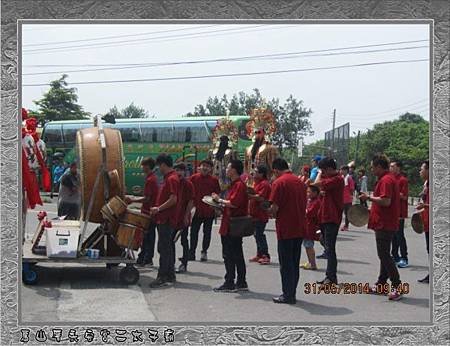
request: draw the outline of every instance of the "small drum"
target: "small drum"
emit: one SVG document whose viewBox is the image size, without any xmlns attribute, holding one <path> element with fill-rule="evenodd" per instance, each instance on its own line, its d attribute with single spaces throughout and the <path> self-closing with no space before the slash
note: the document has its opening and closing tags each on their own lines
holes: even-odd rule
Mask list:
<svg viewBox="0 0 450 346">
<path fill-rule="evenodd" d="M 118 227 L 117 232 L 115 236 L 115 240 L 118 246 L 124 248 L 128 248 L 134 250 L 138 250 L 141 246 L 143 238 L 142 230 L 132 225 L 120 223 Z"/>
<path fill-rule="evenodd" d="M 127 208 L 127 204 L 119 197 L 115 196 L 109 200 L 108 203 L 101 208 L 101 213 L 104 219 L 108 220 L 109 222 L 114 223 L 122 214 L 126 212 Z"/>
<path fill-rule="evenodd" d="M 129 209 L 126 209 L 125 213 L 121 216 L 120 221 L 122 223 L 132 225 L 144 229 L 142 230 L 147 230 L 149 227 L 151 223 L 151 217 L 148 215 L 140 213 L 140 212 Z"/>
<path fill-rule="evenodd" d="M 420 234 L 424 232 L 424 226 L 422 217 L 421 212 L 416 212 L 418 213 L 414 213 L 411 218 L 411 224 L 413 229 L 416 233 Z"/>
<path fill-rule="evenodd" d="M 369 218 L 369 210 L 365 207 L 361 205 L 354 205 L 349 208 L 348 212 L 348 216 L 349 222 L 353 225 L 357 227 L 362 227 L 368 224 Z"/>
</svg>

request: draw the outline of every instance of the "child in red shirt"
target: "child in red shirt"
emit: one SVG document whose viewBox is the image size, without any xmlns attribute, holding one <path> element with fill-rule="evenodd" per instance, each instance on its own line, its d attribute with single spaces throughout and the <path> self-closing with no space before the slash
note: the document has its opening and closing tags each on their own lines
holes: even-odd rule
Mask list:
<svg viewBox="0 0 450 346">
<path fill-rule="evenodd" d="M 306 230 L 305 235 L 303 239 L 303 244 L 305 248 L 308 259 L 308 262 L 301 264 L 301 268 L 308 270 L 317 270 L 317 267 L 315 259 L 314 241 L 319 239 L 317 232 L 320 228 L 319 216 L 320 202 L 319 196 L 320 190 L 317 186 L 308 186 L 307 191 L 307 196 L 308 198 L 306 210 Z"/>
</svg>

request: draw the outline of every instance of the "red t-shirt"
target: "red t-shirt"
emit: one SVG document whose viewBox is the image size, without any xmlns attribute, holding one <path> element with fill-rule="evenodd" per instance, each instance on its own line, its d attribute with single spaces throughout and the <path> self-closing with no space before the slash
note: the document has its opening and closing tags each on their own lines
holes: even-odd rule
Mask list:
<svg viewBox="0 0 450 346">
<path fill-rule="evenodd" d="M 408 180 L 404 175 L 400 174 L 394 176 L 396 178 L 399 185 L 399 193 L 401 193 L 405 196 L 408 196 L 409 192 L 408 184 Z M 400 218 L 403 219 L 407 218 L 408 214 L 408 199 L 404 200 L 400 199 Z"/>
<path fill-rule="evenodd" d="M 321 182 L 320 186 L 321 190 L 325 192 L 325 196 L 321 200 L 321 206 L 319 214 L 320 216 L 320 223 L 323 224 L 327 223 L 340 224 L 342 220 L 342 216 L 344 200 L 343 198 L 344 190 L 344 180 L 342 176 L 337 173 L 330 176 L 322 176 Z"/>
<path fill-rule="evenodd" d="M 180 188 L 179 199 L 177 202 L 178 212 L 177 221 L 177 225 L 176 229 L 182 229 L 190 225 L 184 224 L 184 219 L 189 201 L 193 200 L 194 196 L 194 188 L 192 182 L 186 179 L 182 178 L 180 181 Z"/>
<path fill-rule="evenodd" d="M 177 224 L 177 208 L 180 198 L 180 181 L 178 176 L 175 171 L 171 171 L 171 172 L 165 175 L 163 183 L 160 189 L 157 201 L 157 206 L 159 207 L 167 201 L 171 195 L 176 195 L 178 200 L 177 204 L 156 214 L 157 216 L 157 223 L 160 224 L 170 223 L 171 226 L 175 228 Z"/>
<path fill-rule="evenodd" d="M 246 216 L 248 211 L 248 195 L 246 186 L 239 178 L 231 183 L 230 189 L 228 190 L 227 195 L 225 199 L 230 201 L 233 206 L 238 208 L 231 208 L 225 207 L 223 213 L 220 227 L 219 232 L 220 235 L 224 236 L 228 234 L 230 222 L 230 218 L 240 216 Z"/>
<path fill-rule="evenodd" d="M 300 181 L 298 177 L 289 172 L 290 173 L 284 173 L 273 182 L 270 200 L 279 207 L 276 217 L 276 227 L 277 239 L 290 239 L 303 237 L 306 230 L 305 214 L 306 212 L 306 185 Z"/>
<path fill-rule="evenodd" d="M 355 189 L 355 184 L 352 177 L 350 175 L 346 175 L 348 176 L 344 178 L 344 204 L 351 204 L 353 201 L 353 193 Z M 345 181 L 347 181 L 346 185 L 345 182 Z"/>
<path fill-rule="evenodd" d="M 147 199 L 147 200 L 142 203 L 141 209 L 141 213 L 148 214 L 149 214 L 150 208 L 156 206 L 156 204 L 158 196 L 158 184 L 156 175 L 152 172 L 150 172 L 147 176 L 145 182 L 143 194 Z"/>
<path fill-rule="evenodd" d="M 368 228 L 376 231 L 380 230 L 387 231 L 397 231 L 399 227 L 400 203 L 398 182 L 393 174 L 387 172 L 378 178 L 373 195 L 375 197 L 390 198 L 391 202 L 390 206 L 386 207 L 381 206 L 373 201 L 370 212 Z"/>
<path fill-rule="evenodd" d="M 319 240 L 319 236 L 316 232 L 320 229 L 320 222 L 319 217 L 320 205 L 321 203 L 319 197 L 312 199 L 308 199 L 306 210 L 306 230 L 305 234 L 304 239 L 315 240 Z"/>
<path fill-rule="evenodd" d="M 196 208 L 195 216 L 202 218 L 211 218 L 215 216 L 214 209 L 201 201 L 204 196 L 211 195 L 213 192 L 219 194 L 220 192 L 220 188 L 218 179 L 216 177 L 209 175 L 204 176 L 200 173 L 196 173 L 190 177 L 190 181 L 191 181 L 194 187 L 195 194 L 194 199 L 194 205 Z"/>
<path fill-rule="evenodd" d="M 249 214 L 253 219 L 264 222 L 268 222 L 269 216 L 268 212 L 260 207 L 262 203 L 250 198 L 249 205 Z M 271 187 L 269 182 L 266 178 L 261 180 L 256 180 L 254 186 L 255 193 L 266 200 L 270 199 Z"/>
<path fill-rule="evenodd" d="M 428 233 L 429 231 L 429 207 L 425 207 L 423 212 L 421 214 L 424 226 L 424 232 Z M 425 184 L 424 193 L 423 200 L 424 198 L 424 203 L 429 205 L 429 185 L 428 180 Z"/>
</svg>

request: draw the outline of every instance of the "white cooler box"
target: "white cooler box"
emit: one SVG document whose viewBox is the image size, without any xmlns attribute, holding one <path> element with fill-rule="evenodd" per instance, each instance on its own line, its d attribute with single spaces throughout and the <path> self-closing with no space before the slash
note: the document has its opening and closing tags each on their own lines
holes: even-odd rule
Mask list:
<svg viewBox="0 0 450 346">
<path fill-rule="evenodd" d="M 79 238 L 80 234 L 80 225 L 79 221 L 61 221 L 57 222 L 54 222 L 51 228 L 46 228 L 46 245 L 47 257 L 60 258 L 76 258 Z"/>
</svg>

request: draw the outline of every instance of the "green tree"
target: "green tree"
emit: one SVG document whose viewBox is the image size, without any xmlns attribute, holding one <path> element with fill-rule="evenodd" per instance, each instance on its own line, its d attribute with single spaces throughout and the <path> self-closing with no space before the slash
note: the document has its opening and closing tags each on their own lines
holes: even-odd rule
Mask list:
<svg viewBox="0 0 450 346">
<path fill-rule="evenodd" d="M 70 120 L 85 119 L 89 117 L 90 113 L 84 111 L 81 105 L 77 105 L 78 97 L 76 93 L 76 88 L 69 88 L 66 79 L 69 75 L 63 74 L 61 78 L 50 82 L 50 87 L 49 91 L 45 93 L 41 100 L 33 101 L 38 107 L 38 119 L 41 125 L 49 121 L 60 120 Z"/>
<path fill-rule="evenodd" d="M 149 113 L 143 108 L 135 105 L 133 101 L 131 104 L 119 111 L 116 105 L 113 106 L 108 112 L 108 114 L 115 116 L 113 117 L 118 119 L 137 118 L 143 118 L 150 117 Z"/>
</svg>

